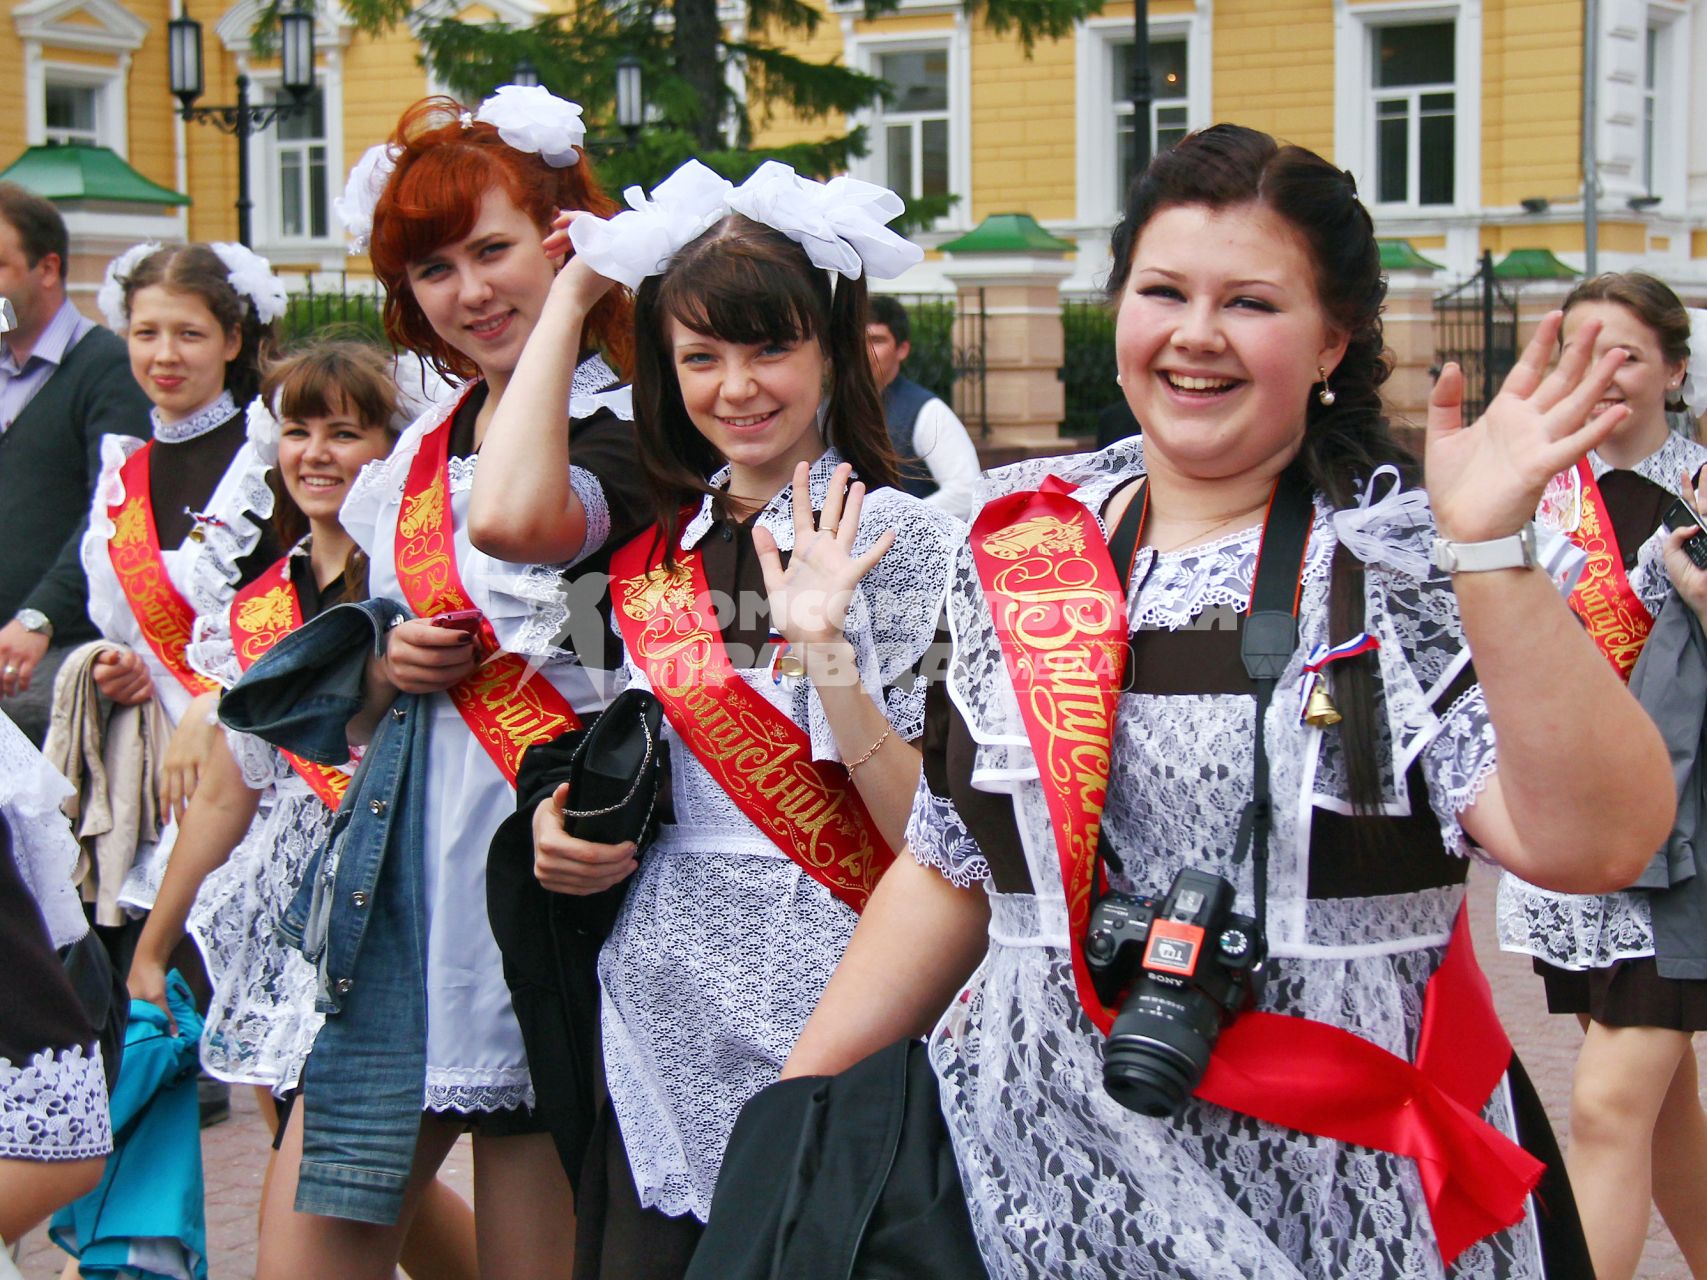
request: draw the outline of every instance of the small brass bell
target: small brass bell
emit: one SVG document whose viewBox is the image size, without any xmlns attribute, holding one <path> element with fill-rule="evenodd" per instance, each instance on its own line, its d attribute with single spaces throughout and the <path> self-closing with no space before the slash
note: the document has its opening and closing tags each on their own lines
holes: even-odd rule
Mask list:
<svg viewBox="0 0 1707 1280">
<path fill-rule="evenodd" d="M 1306 723 L 1318 729 L 1324 729 L 1341 722 L 1342 718 L 1328 691 L 1326 679 L 1318 675 L 1307 699 L 1304 717 Z"/>
<path fill-rule="evenodd" d="M 191 541 L 198 544 L 205 542 L 206 536 L 202 526 L 197 524 L 189 533 L 188 536 Z"/>
<path fill-rule="evenodd" d="M 776 657 L 774 664 L 774 669 L 777 675 L 786 678 L 797 679 L 806 676 L 806 665 L 800 657 L 790 652 L 783 652 Z"/>
</svg>

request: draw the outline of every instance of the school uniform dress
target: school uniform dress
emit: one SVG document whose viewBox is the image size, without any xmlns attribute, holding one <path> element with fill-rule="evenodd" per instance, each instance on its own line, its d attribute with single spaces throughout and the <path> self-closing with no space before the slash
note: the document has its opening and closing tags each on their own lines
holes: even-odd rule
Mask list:
<svg viewBox="0 0 1707 1280">
<path fill-rule="evenodd" d="M 141 657 L 161 707 L 176 726 L 194 697 L 149 646 L 114 566 L 110 546 L 117 532 L 112 511 L 141 496 L 154 523 L 170 586 L 186 601 L 194 617 L 228 610 L 233 595 L 281 554 L 267 524 L 274 508 L 264 453 L 249 437 L 244 415 L 227 391 L 180 423 L 162 424 L 154 410 L 154 433 L 150 442 L 113 434 L 102 439 L 102 473 L 97 483 L 82 555 L 89 586 L 89 615 L 105 639 L 129 647 Z M 176 822 L 168 820 L 156 840 L 143 842 L 118 898 L 122 905 L 140 913 L 153 906 L 177 832 Z M 148 493 L 128 493 L 123 467 L 144 446 L 151 450 Z"/>
<path fill-rule="evenodd" d="M 672 1216 L 706 1219 L 725 1147 L 741 1106 L 777 1077 L 858 922 L 855 912 L 791 859 L 740 810 L 673 727 L 668 727 L 673 813 L 644 852 L 623 907 L 599 959 L 604 1066 L 621 1142 L 641 1206 Z M 963 524 L 896 489 L 869 491 L 861 511 L 856 555 L 894 527 L 896 542 L 856 588 L 846 626 L 862 683 L 901 740 L 916 740 L 922 732 L 926 682 L 917 669 L 937 634 L 937 608 L 952 548 L 965 537 Z M 733 602 L 718 620 L 729 657 L 742 682 L 806 732 L 813 760 L 841 761 L 819 698 L 808 680 L 774 680 L 769 669 L 768 604 L 751 536 L 755 525 L 766 528 L 786 557 L 794 542 L 791 485 L 747 521 L 720 518 L 720 504 L 708 496 L 680 533 L 681 551 L 699 550 L 712 597 Z M 812 464 L 810 482 L 813 508 L 820 509 L 840 456 L 832 449 Z M 625 677 L 642 688 L 652 687 L 644 669 L 626 654 Z M 728 485 L 727 468 L 711 479 L 715 489 Z"/>
<path fill-rule="evenodd" d="M 1532 886 L 1508 872 L 1500 880 L 1497 917 L 1501 948 L 1530 955 L 1544 982 L 1550 1012 L 1587 1014 L 1608 1026 L 1651 1026 L 1686 1031 L 1707 1030 L 1707 981 L 1661 978 L 1655 962 L 1655 941 L 1650 892 L 1636 888 L 1603 895 L 1562 894 Z M 1673 432 L 1657 450 L 1628 469 L 1614 469 L 1595 452 L 1587 460 L 1602 495 L 1631 588 L 1649 613 L 1657 616 L 1673 589 L 1664 566 L 1662 513 L 1677 494 L 1681 473 L 1692 474 L 1707 461 L 1707 447 Z"/>
<path fill-rule="evenodd" d="M 67 977 L 56 950 L 78 941 L 88 927 L 71 880 L 79 849 L 59 805 L 72 790 L 7 716 L 0 712 L 0 971 L 6 978 L 0 985 L 0 1158 L 49 1161 L 102 1157 L 113 1148 L 107 1082 L 96 1034 Z"/>
<path fill-rule="evenodd" d="M 485 384 L 474 384 L 450 406 L 431 409 L 406 430 L 389 456 L 362 469 L 341 512 L 340 522 L 369 557 L 369 597 L 407 601 L 397 568 L 396 543 L 408 475 L 418 453 L 436 432 L 450 431 L 448 473 L 456 568 L 470 598 L 493 628 L 502 647 L 539 663 L 539 671 L 582 717 L 601 710 L 615 691 L 605 614 L 598 611 L 612 539 L 628 537 L 638 527 L 644 506 L 630 423 L 611 409 L 626 406 L 626 390 L 601 358 L 590 355 L 576 369 L 571 406 L 572 484 L 589 516 L 586 541 L 568 565 L 519 565 L 499 561 L 474 549 L 465 527 L 478 460 L 473 423 L 486 395 Z M 491 836 L 515 807 L 514 788 L 473 733 L 447 693 L 420 699 L 430 724 L 421 849 L 427 994 L 427 1063 L 423 1108 L 436 1112 L 492 1113 L 532 1106 L 534 1095 L 520 1033 L 486 912 L 485 867 Z"/>
<path fill-rule="evenodd" d="M 947 602 L 954 657 L 926 739 L 926 771 L 907 835 L 913 856 L 959 884 L 983 883 L 991 898 L 990 951 L 928 1039 L 979 1247 L 994 1280 L 1235 1275 L 1294 1280 L 1359 1277 L 1502 1279 L 1543 1275 L 1543 1242 L 1533 1213 L 1442 1264 L 1415 1160 L 1280 1126 L 1192 1096 L 1177 1117 L 1153 1120 L 1123 1107 L 1102 1086 L 1104 1038 L 1081 1007 L 1071 967 L 1066 896 L 1045 792 L 970 546 L 957 553 Z M 1464 895 L 1470 845 L 1459 823 L 1497 765 L 1492 727 L 1467 654 L 1450 585 L 1427 561 L 1433 523 L 1418 496 L 1334 512 L 1317 496 L 1301 577 L 1298 642 L 1264 719 L 1274 805 L 1268 860 L 1267 980 L 1257 1008 L 1327 1022 L 1412 1062 L 1417 1053 L 1426 984 L 1442 963 Z M 1234 885 L 1238 913 L 1253 914 L 1253 863 L 1236 836 L 1252 787 L 1256 704 L 1239 648 L 1263 531 L 1251 528 L 1179 551 L 1138 550 L 1126 588 L 1131 632 L 1128 687 L 1119 697 L 1103 826 L 1121 865 L 1105 864 L 1115 890 L 1161 898 L 1184 866 L 1216 873 Z M 1361 842 L 1351 826 L 1347 762 L 1339 734 L 1303 722 L 1299 692 L 1307 653 L 1327 639 L 1330 562 L 1343 541 L 1363 563 L 1367 630 L 1381 646 L 1362 659 L 1378 673 L 1376 736 L 1381 803 Z M 1099 516 L 1111 495 L 1143 472 L 1142 442 L 1125 441 L 1094 455 L 1019 464 L 986 477 L 992 496 L 1034 489 L 1051 474 L 1078 486 L 1073 497 Z M 1519 1135 L 1510 1075 L 1487 1097 L 1480 1114 L 1500 1134 Z"/>
</svg>

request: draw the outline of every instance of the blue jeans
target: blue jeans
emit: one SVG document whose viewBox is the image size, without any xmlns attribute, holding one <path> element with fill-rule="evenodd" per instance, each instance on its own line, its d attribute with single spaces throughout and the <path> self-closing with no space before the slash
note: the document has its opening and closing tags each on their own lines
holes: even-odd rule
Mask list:
<svg viewBox="0 0 1707 1280">
<path fill-rule="evenodd" d="M 423 1103 L 426 1062 L 425 919 L 421 880 L 422 808 L 429 715 L 414 696 L 404 694 L 383 715 L 337 815 L 327 843 L 315 856 L 279 931 L 316 966 L 319 977 L 317 1008 L 327 1015 L 303 1074 L 303 1151 L 295 1209 L 382 1225 L 396 1222 L 411 1167 Z M 379 650 L 394 619 L 408 615 L 392 601 L 370 600 L 330 609 L 278 643 L 224 696 L 220 714 L 225 723 L 318 763 L 339 763 L 347 758 L 346 724 L 360 710 L 368 655 Z"/>
</svg>

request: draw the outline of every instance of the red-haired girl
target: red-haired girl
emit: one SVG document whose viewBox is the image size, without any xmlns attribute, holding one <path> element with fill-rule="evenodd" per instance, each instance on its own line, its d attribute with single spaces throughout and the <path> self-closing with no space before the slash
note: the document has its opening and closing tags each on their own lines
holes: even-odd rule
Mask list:
<svg viewBox="0 0 1707 1280">
<path fill-rule="evenodd" d="M 259 1261 L 260 1277 L 389 1277 L 421 1194 L 460 1133 L 473 1129 L 477 1229 L 482 1273 L 490 1277 L 568 1275 L 574 1224 L 569 1184 L 550 1138 L 533 1114 L 534 1092 L 519 1026 L 486 913 L 485 855 L 495 828 L 514 808 L 515 769 L 525 747 L 602 708 L 612 687 L 598 607 L 566 608 L 559 580 L 599 582 L 610 549 L 636 526 L 642 509 L 625 390 L 618 384 L 630 320 L 626 300 L 613 295 L 590 322 L 555 429 L 574 442 L 572 526 L 553 548 L 555 564 L 507 564 L 477 551 L 467 537 L 468 502 L 483 439 L 551 287 L 554 266 L 541 244 L 560 208 L 610 210 L 581 147 L 580 109 L 537 89 L 504 88 L 474 114 L 445 99 L 428 99 L 407 109 L 389 143 L 370 151 L 353 173 L 340 210 L 386 287 L 385 324 L 393 340 L 465 386 L 406 430 L 389 457 L 363 471 L 341 509 L 341 522 L 368 557 L 370 595 L 401 610 L 362 679 L 363 712 L 349 726 L 354 741 L 425 719 L 424 745 L 407 759 L 398 799 L 362 799 L 347 830 L 333 833 L 339 876 L 373 823 L 384 851 L 373 887 L 333 894 L 315 916 L 335 939 L 356 935 L 374 972 L 322 973 L 322 1008 L 337 1006 L 314 1043 L 267 1198 Z M 367 995 L 404 969 L 421 975 L 395 1001 Z M 395 910 L 386 878 L 413 886 Z"/>
</svg>

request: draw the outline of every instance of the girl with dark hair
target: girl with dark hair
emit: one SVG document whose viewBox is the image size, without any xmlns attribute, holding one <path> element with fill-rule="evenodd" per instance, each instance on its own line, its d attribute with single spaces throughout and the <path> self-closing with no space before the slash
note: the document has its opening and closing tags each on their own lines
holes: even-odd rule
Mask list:
<svg viewBox="0 0 1707 1280">
<path fill-rule="evenodd" d="M 562 393 L 540 410 L 537 429 L 576 448 L 560 537 L 546 563 L 508 563 L 480 553 L 469 540 L 469 501 L 490 423 L 510 393 L 518 359 L 551 292 L 554 260 L 542 242 L 561 207 L 612 211 L 583 150 L 579 108 L 541 90 L 507 86 L 472 113 L 441 97 L 410 106 L 389 142 L 372 149 L 354 169 L 339 210 L 385 286 L 387 333 L 449 377 L 473 380 L 407 428 L 387 458 L 369 465 L 351 486 L 338 518 L 367 559 L 370 599 L 360 608 L 382 637 L 378 656 L 366 626 L 358 642 L 360 714 L 327 709 L 307 731 L 369 743 L 354 816 L 336 830 L 322 875 L 371 877 L 312 909 L 331 938 L 359 938 L 363 965 L 335 974 L 321 958 L 319 1007 L 342 1007 L 318 1032 L 266 1197 L 259 1275 L 390 1277 L 425 1190 L 460 1133 L 473 1129 L 480 1269 L 487 1277 L 568 1276 L 575 1232 L 570 1183 L 533 1105 L 535 1096 L 516 1013 L 486 911 L 486 852 L 498 823 L 515 809 L 515 774 L 524 750 L 602 709 L 612 693 L 608 634 L 596 607 L 612 543 L 640 526 L 643 508 L 624 388 L 607 359 L 625 362 L 630 312 L 621 294 L 603 300 L 564 371 Z M 355 609 L 342 609 L 300 630 L 291 641 L 328 646 L 326 660 L 299 674 L 320 708 L 342 708 L 344 659 Z M 257 667 L 232 691 L 226 713 L 266 683 L 269 668 Z M 576 642 L 574 654 L 562 648 L 566 622 Z"/>
<path fill-rule="evenodd" d="M 837 1071 L 899 1036 L 930 1033 L 929 1048 L 981 1252 L 991 1276 L 1538 1277 L 1551 1256 L 1528 1197 L 1543 1169 L 1513 1141 L 1536 1115 L 1468 951 L 1460 910 L 1471 849 L 1560 889 L 1602 889 L 1637 870 L 1668 826 L 1669 790 L 1658 735 L 1595 654 L 1545 571 L 1529 522 L 1545 479 L 1606 435 L 1624 411 L 1593 412 L 1621 358 L 1574 348 L 1546 375 L 1558 317 L 1549 318 L 1482 419 L 1464 426 L 1461 371 L 1446 369 L 1430 401 L 1426 500 L 1381 422 L 1383 284 L 1372 224 L 1348 176 L 1310 152 L 1222 124 L 1160 155 L 1137 183 L 1115 241 L 1116 365 L 1144 439 L 1002 470 L 955 563 L 947 613 L 955 651 L 931 726 L 909 844 L 880 887 L 785 1074 Z M 1563 1180 L 1540 1201 L 1569 1224 Z M 1560 738 L 1600 748 L 1590 768 Z M 1131 933 L 1153 908 L 1147 948 Z"/>
<path fill-rule="evenodd" d="M 1576 1014 L 1586 1033 L 1573 1078 L 1569 1165 L 1597 1275 L 1607 1280 L 1633 1275 L 1646 1241 L 1651 1206 L 1657 1205 L 1694 1274 L 1707 1276 L 1707 1222 L 1699 1212 L 1697 1189 L 1707 1185 L 1707 1115 L 1700 1104 L 1692 1034 L 1707 1029 L 1707 982 L 1678 975 L 1693 967 L 1670 940 L 1657 949 L 1653 903 L 1669 883 L 1644 875 L 1640 887 L 1598 896 L 1552 892 L 1507 873 L 1499 888 L 1501 946 L 1532 955 L 1552 1012 Z M 1588 568 L 1569 602 L 1614 669 L 1628 680 L 1658 614 L 1674 589 L 1666 561 L 1668 535 L 1661 516 L 1682 486 L 1692 491 L 1707 448 L 1669 429 L 1667 413 L 1681 401 L 1690 358 L 1688 313 L 1667 285 L 1640 272 L 1596 276 L 1579 284 L 1564 301 L 1563 348 L 1592 342 L 1594 355 L 1616 348 L 1626 356 L 1602 400 L 1628 409 L 1622 421 L 1573 468 L 1555 477 L 1543 497 L 1539 517 L 1591 553 Z"/>
<path fill-rule="evenodd" d="M 561 393 L 560 352 L 575 349 L 582 319 L 614 281 L 636 286 L 635 426 L 657 525 L 613 558 L 613 613 L 625 644 L 625 677 L 664 702 L 674 808 L 647 849 L 591 844 L 563 832 L 564 789 L 535 811 L 536 873 L 548 890 L 584 895 L 633 878 L 599 961 L 603 1059 L 609 1095 L 583 1175 L 578 1278 L 680 1276 L 705 1220 L 729 1134 L 740 1106 L 775 1077 L 843 949 L 870 887 L 900 841 L 918 771 L 924 683 L 918 667 L 933 639 L 948 558 L 965 527 L 899 490 L 866 345 L 866 278 L 896 275 L 921 254 L 883 225 L 902 207 L 892 193 L 844 178 L 823 186 L 770 163 L 737 188 L 691 161 L 631 214 L 562 219 L 574 247 L 492 432 L 477 496 L 521 530 L 560 503 L 567 457 L 537 429 L 538 410 Z"/>
<path fill-rule="evenodd" d="M 103 463 L 82 552 L 89 583 L 89 615 L 110 645 L 94 661 L 93 676 L 102 693 L 128 707 L 154 699 L 178 729 L 162 766 L 161 807 L 166 826 L 152 849 L 145 843 L 125 884 L 100 886 L 95 922 L 105 926 L 121 924 L 118 904 L 145 911 L 153 902 L 175 834 L 216 733 L 211 721 L 218 686 L 191 666 L 185 653 L 195 617 L 228 609 L 235 594 L 278 556 L 268 525 L 275 500 L 267 479 L 269 460 L 247 434 L 242 407 L 252 400 L 287 297 L 264 259 L 238 244 L 135 245 L 110 263 L 98 300 L 109 326 L 126 337 L 134 376 L 153 404 L 151 441 L 115 435 L 103 440 Z"/>
</svg>

